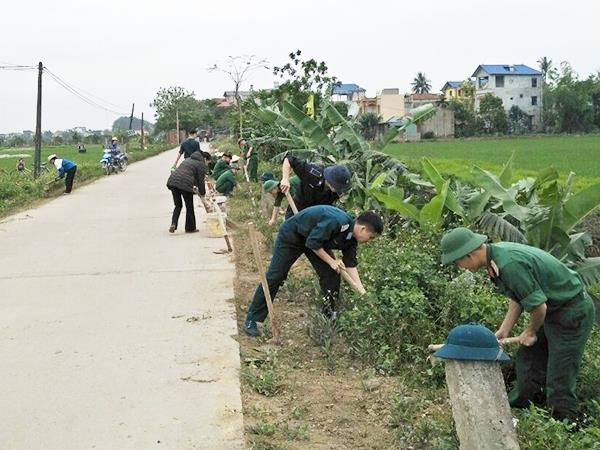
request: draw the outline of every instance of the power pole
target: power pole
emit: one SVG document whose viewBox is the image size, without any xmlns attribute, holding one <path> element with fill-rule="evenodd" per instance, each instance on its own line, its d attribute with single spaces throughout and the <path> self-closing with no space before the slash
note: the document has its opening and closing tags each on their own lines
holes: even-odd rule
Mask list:
<svg viewBox="0 0 600 450">
<path fill-rule="evenodd" d="M 179 118 L 178 109 L 176 109 L 176 122 L 177 140 L 177 145 L 180 145 L 180 135 Z"/>
<path fill-rule="evenodd" d="M 38 79 L 37 102 L 36 119 L 35 142 L 34 165 L 34 177 L 37 178 L 39 177 L 41 169 L 41 142 L 42 138 L 41 131 L 42 105 L 42 80 L 43 66 L 42 62 L 39 62 L 38 67 Z"/>
<path fill-rule="evenodd" d="M 144 150 L 144 142 L 145 138 L 144 133 L 144 114 L 142 111 L 141 116 L 141 149 Z"/>
<path fill-rule="evenodd" d="M 130 117 L 129 126 L 129 130 L 132 130 L 132 125 L 133 121 L 134 111 L 135 103 L 132 104 L 132 109 Z"/>
</svg>

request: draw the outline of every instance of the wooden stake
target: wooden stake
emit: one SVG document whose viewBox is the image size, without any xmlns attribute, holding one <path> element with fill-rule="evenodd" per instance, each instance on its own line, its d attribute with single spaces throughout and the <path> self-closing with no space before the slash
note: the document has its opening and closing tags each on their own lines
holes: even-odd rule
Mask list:
<svg viewBox="0 0 600 450">
<path fill-rule="evenodd" d="M 273 304 L 261 257 L 256 234 L 257 233 L 252 222 L 249 225 L 249 235 L 251 244 L 253 251 L 256 264 L 259 273 L 270 319 L 273 337 L 273 342 L 280 345 L 280 336 L 278 328 Z"/>
</svg>

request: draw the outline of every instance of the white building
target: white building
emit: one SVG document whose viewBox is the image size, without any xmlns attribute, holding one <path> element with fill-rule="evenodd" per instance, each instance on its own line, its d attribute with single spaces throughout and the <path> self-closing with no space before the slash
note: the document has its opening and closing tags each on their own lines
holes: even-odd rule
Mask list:
<svg viewBox="0 0 600 450">
<path fill-rule="evenodd" d="M 480 65 L 472 75 L 475 79 L 475 109 L 478 110 L 481 98 L 489 93 L 501 99 L 507 113 L 512 106 L 516 105 L 528 115 L 533 129 L 541 128 L 542 104 L 542 83 L 541 72 L 521 64 L 517 65 Z"/>
</svg>

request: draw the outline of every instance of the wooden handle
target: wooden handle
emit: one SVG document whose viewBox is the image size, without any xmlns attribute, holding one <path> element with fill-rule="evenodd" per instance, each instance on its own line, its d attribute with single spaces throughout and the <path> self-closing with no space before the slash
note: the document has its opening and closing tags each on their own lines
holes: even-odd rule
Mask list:
<svg viewBox="0 0 600 450">
<path fill-rule="evenodd" d="M 249 236 L 254 255 L 254 257 L 261 281 L 262 286 L 270 319 L 273 337 L 273 341 L 278 344 L 280 343 L 280 336 L 271 296 L 262 261 L 258 244 L 258 240 L 256 236 L 256 231 L 253 224 L 249 223 Z"/>
<path fill-rule="evenodd" d="M 506 338 L 499 340 L 499 344 L 502 345 L 508 345 L 517 344 L 520 342 L 519 337 L 509 337 L 511 338 Z M 442 348 L 445 344 L 432 344 L 427 347 L 430 352 L 434 352 Z"/>
<path fill-rule="evenodd" d="M 223 236 L 227 246 L 228 251 L 230 252 L 232 251 L 232 247 L 228 236 L 224 218 L 223 217 L 220 208 L 215 199 L 213 199 L 213 206 L 217 215 L 218 221 L 223 233 Z"/>
<path fill-rule="evenodd" d="M 346 270 L 342 270 L 340 273 L 343 279 L 357 292 L 362 295 L 363 295 L 367 292 L 363 289 L 361 289 L 351 277 Z"/>
<path fill-rule="evenodd" d="M 291 195 L 288 189 L 285 193 L 286 198 L 294 214 L 298 214 L 298 210 L 294 200 Z"/>
</svg>

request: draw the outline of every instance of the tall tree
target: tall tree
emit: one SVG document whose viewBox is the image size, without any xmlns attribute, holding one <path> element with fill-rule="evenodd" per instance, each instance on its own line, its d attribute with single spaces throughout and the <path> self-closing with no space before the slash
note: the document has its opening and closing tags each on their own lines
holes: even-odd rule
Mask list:
<svg viewBox="0 0 600 450">
<path fill-rule="evenodd" d="M 545 56 L 544 56 L 537 60 L 537 62 L 539 67 L 542 74 L 543 81 L 546 82 L 548 75 L 553 73 L 554 70 L 553 65 L 553 60 Z"/>
<path fill-rule="evenodd" d="M 266 59 L 258 57 L 254 55 L 242 55 L 238 56 L 229 56 L 226 62 L 220 64 L 216 63 L 208 68 L 209 73 L 217 71 L 225 73 L 230 77 L 234 84 L 234 92 L 239 119 L 239 136 L 242 137 L 242 129 L 243 117 L 241 105 L 241 99 L 239 95 L 240 87 L 250 72 L 260 69 L 267 69 L 268 67 Z"/>
<path fill-rule="evenodd" d="M 431 91 L 431 87 L 430 80 L 427 79 L 426 75 L 422 72 L 418 72 L 412 83 L 412 87 L 413 93 L 420 93 L 418 94 L 428 93 Z"/>
<path fill-rule="evenodd" d="M 192 92 L 181 87 L 173 86 L 168 88 L 160 88 L 150 106 L 156 109 L 155 118 L 156 116 L 155 132 L 163 131 L 176 128 L 176 116 L 179 115 L 179 123 L 181 128 L 188 129 L 199 126 L 202 119 L 201 105 Z"/>
</svg>

